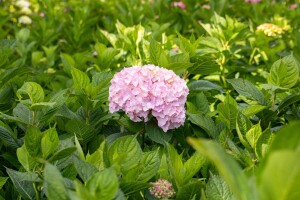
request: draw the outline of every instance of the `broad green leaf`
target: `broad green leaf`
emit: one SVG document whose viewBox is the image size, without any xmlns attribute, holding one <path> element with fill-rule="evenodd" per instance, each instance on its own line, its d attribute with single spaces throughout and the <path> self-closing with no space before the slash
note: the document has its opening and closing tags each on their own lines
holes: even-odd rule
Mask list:
<svg viewBox="0 0 300 200">
<path fill-rule="evenodd" d="M 197 151 L 183 164 L 184 172 L 184 182 L 187 183 L 189 182 L 194 175 L 198 172 L 205 162 L 206 158 Z"/>
<path fill-rule="evenodd" d="M 263 169 L 259 177 L 258 181 L 259 195 L 259 199 L 264 200 L 270 200 L 268 199 L 277 200 L 295 200 L 300 199 L 300 191 L 298 186 L 300 185 L 300 159 L 299 161 L 300 151 L 297 152 L 289 150 L 282 150 L 278 151 L 270 151 L 270 155 L 267 160 L 266 164 Z"/>
<path fill-rule="evenodd" d="M 71 56 L 67 54 L 61 53 L 60 55 L 62 62 L 62 63 L 64 70 L 65 71 L 69 73 L 71 73 L 71 69 L 75 67 L 75 63 L 76 64 L 74 60 Z"/>
<path fill-rule="evenodd" d="M 261 136 L 259 138 L 256 145 L 255 152 L 256 156 L 260 159 L 262 159 L 267 153 L 270 147 L 275 136 L 270 130 L 270 128 L 267 128 L 267 129 L 263 131 Z"/>
<path fill-rule="evenodd" d="M 204 130 L 205 130 L 208 135 L 213 138 L 216 138 L 218 133 L 217 127 L 216 126 L 213 120 L 207 115 L 199 114 L 195 114 L 187 113 L 188 119 L 194 124 L 200 127 Z"/>
<path fill-rule="evenodd" d="M 248 150 L 243 147 L 241 148 L 235 144 L 232 140 L 228 139 L 227 140 L 227 144 L 230 150 L 231 150 L 230 155 L 232 155 L 236 161 L 237 160 L 240 163 L 242 167 L 251 168 L 253 167 L 255 163 L 253 161 L 252 149 L 249 153 L 249 150 Z M 250 153 L 251 151 L 251 155 Z M 250 150 L 250 147 L 249 148 Z"/>
<path fill-rule="evenodd" d="M 196 80 L 198 81 L 194 81 L 189 84 L 188 83 L 189 90 L 191 94 L 196 93 L 202 92 L 203 91 L 216 90 L 220 92 L 223 92 L 223 88 L 211 82 L 204 80 Z"/>
<path fill-rule="evenodd" d="M 212 9 L 215 13 L 222 14 L 224 9 L 228 3 L 228 0 L 213 0 L 209 2 L 211 3 L 210 4 L 212 8 Z"/>
<path fill-rule="evenodd" d="M 209 102 L 208 101 L 206 97 L 203 92 L 200 93 L 190 98 L 189 102 L 187 102 L 187 109 L 189 113 L 191 113 L 195 114 L 200 112 L 202 114 L 206 114 L 210 112 Z"/>
<path fill-rule="evenodd" d="M 292 94 L 288 96 L 282 100 L 278 106 L 277 110 L 278 110 L 279 113 L 281 113 L 284 109 L 293 104 L 298 102 L 299 100 L 300 102 L 300 95 Z"/>
<path fill-rule="evenodd" d="M 266 106 L 258 105 L 250 105 L 250 106 L 243 109 L 241 111 L 245 116 L 250 117 L 258 113 L 267 108 Z"/>
<path fill-rule="evenodd" d="M 117 192 L 118 188 L 118 179 L 116 174 L 114 170 L 110 168 L 108 168 L 96 173 L 88 179 L 85 185 L 91 195 L 92 196 L 93 196 L 95 200 L 97 199 L 102 200 L 112 199 L 114 198 Z"/>
<path fill-rule="evenodd" d="M 63 159 L 70 156 L 77 150 L 76 147 L 70 147 L 63 149 L 54 153 L 49 159 L 49 162 L 52 162 Z"/>
<path fill-rule="evenodd" d="M 8 177 L 0 177 L 0 190 L 1 190 L 3 186 L 6 182 L 8 179 Z"/>
<path fill-rule="evenodd" d="M 44 99 L 44 92 L 42 88 L 38 83 L 32 82 L 25 82 L 22 87 L 18 90 L 16 94 L 20 101 L 21 99 L 22 101 L 23 97 L 22 95 L 28 95 L 30 99 L 31 103 L 31 104 L 36 103 L 42 102 Z"/>
<path fill-rule="evenodd" d="M 47 162 L 44 171 L 44 182 L 47 192 L 46 194 L 49 200 L 54 200 L 58 199 L 63 200 L 68 200 L 67 191 L 64 184 L 64 180 L 61 174 L 58 169 L 54 166 L 48 163 Z"/>
<path fill-rule="evenodd" d="M 19 42 L 24 43 L 29 39 L 30 34 L 30 30 L 27 28 L 23 28 L 16 34 L 16 38 Z"/>
<path fill-rule="evenodd" d="M 142 191 L 150 187 L 150 184 L 146 183 L 142 183 L 134 181 L 135 182 L 126 182 L 121 180 L 120 185 L 120 187 L 126 196 L 133 194 L 137 192 Z"/>
<path fill-rule="evenodd" d="M 25 170 L 29 172 L 36 164 L 36 162 L 32 156 L 31 157 L 25 146 L 24 144 L 22 147 L 18 148 L 16 154 L 17 152 L 17 157 L 19 162 L 21 163 Z"/>
<path fill-rule="evenodd" d="M 236 120 L 236 128 L 239 139 L 244 146 L 245 147 L 249 150 L 251 149 L 251 148 L 247 140 L 246 139 L 246 133 L 251 129 L 252 125 L 251 121 L 244 115 L 240 112 L 238 112 Z"/>
<path fill-rule="evenodd" d="M 75 68 L 72 68 L 71 71 L 72 76 L 74 84 L 75 89 L 79 92 L 86 93 L 88 93 L 91 87 L 90 80 L 87 74 Z"/>
<path fill-rule="evenodd" d="M 145 135 L 151 139 L 153 141 L 160 144 L 165 144 L 165 142 L 169 142 L 171 139 L 173 135 L 169 132 L 165 132 L 160 128 L 159 128 L 157 124 L 154 124 L 154 122 L 147 122 L 145 128 Z"/>
<path fill-rule="evenodd" d="M 188 138 L 188 142 L 198 151 L 205 156 L 214 163 L 219 172 L 226 182 L 236 198 L 242 200 L 253 199 L 253 194 L 249 190 L 247 183 L 247 178 L 241 168 L 236 162 L 233 158 L 226 154 L 219 144 L 205 139 L 198 139 Z"/>
<path fill-rule="evenodd" d="M 6 167 L 6 171 L 14 185 L 17 190 L 24 199 L 28 199 L 33 200 L 35 199 L 35 193 L 32 182 L 36 182 L 41 180 L 38 177 L 38 175 L 32 172 L 26 172 L 24 173 L 20 172 L 7 168 Z"/>
<path fill-rule="evenodd" d="M 169 169 L 170 172 L 172 176 L 177 187 L 183 186 L 184 178 L 185 178 L 184 175 L 185 175 L 183 169 L 184 169 L 183 166 L 182 155 L 179 155 L 176 150 L 172 145 L 168 144 L 166 145 L 167 155 L 167 161 Z"/>
<path fill-rule="evenodd" d="M 0 139 L 7 145 L 15 149 L 21 146 L 21 143 L 16 137 L 8 125 L 7 125 L 1 121 L 0 122 Z"/>
<path fill-rule="evenodd" d="M 230 200 L 232 199 L 232 195 L 230 190 L 226 182 L 219 176 L 211 173 L 210 176 L 209 180 L 206 187 L 206 191 L 207 199 L 210 200 Z"/>
<path fill-rule="evenodd" d="M 219 71 L 220 69 L 220 67 L 215 60 L 210 56 L 204 55 L 200 55 L 202 56 L 197 56 L 191 57 L 191 62 L 195 63 L 194 64 L 193 66 L 188 69 L 189 73 L 194 74 L 209 75 Z M 203 50 L 202 48 L 201 50 Z"/>
<path fill-rule="evenodd" d="M 289 55 L 277 61 L 272 65 L 268 79 L 268 83 L 278 86 L 286 88 L 291 88 L 298 82 L 299 76 L 299 72 L 300 66 L 299 62 L 293 55 Z"/>
<path fill-rule="evenodd" d="M 59 142 L 58 134 L 57 133 L 55 128 L 51 128 L 43 132 L 43 136 L 41 142 L 41 147 L 44 160 L 45 159 L 47 159 L 47 157 L 55 151 L 58 146 Z"/>
<path fill-rule="evenodd" d="M 75 134 L 75 140 L 74 138 L 75 142 L 75 146 L 77 150 L 79 158 L 82 160 L 86 160 L 85 159 L 84 153 L 80 144 Z"/>
<path fill-rule="evenodd" d="M 11 109 L 15 101 L 14 100 L 14 94 L 13 87 L 11 86 L 5 86 L 7 87 L 2 87 L 0 90 L 0 111 L 6 111 Z"/>
<path fill-rule="evenodd" d="M 128 135 L 130 136 L 126 136 L 116 139 L 108 149 L 107 155 L 110 163 L 111 165 L 115 164 L 120 167 L 121 167 L 121 170 L 125 172 L 130 169 L 135 167 L 138 163 L 142 156 L 142 151 L 140 146 L 138 142 L 134 136 Z"/>
<path fill-rule="evenodd" d="M 92 140 L 93 138 L 96 134 L 96 132 L 93 126 L 89 125 L 86 124 L 86 122 L 78 119 L 73 119 L 69 121 L 68 121 L 65 128 L 66 128 L 66 131 L 71 134 L 75 134 L 79 141 L 80 142 L 83 144 L 85 144 Z"/>
<path fill-rule="evenodd" d="M 257 88 L 250 82 L 246 80 L 240 79 L 227 79 L 227 82 L 229 82 L 239 94 L 249 98 L 256 101 L 260 104 L 262 105 L 266 105 L 266 100 L 262 92 Z"/>
<path fill-rule="evenodd" d="M 99 170 L 103 170 L 105 168 L 105 164 L 103 155 L 106 149 L 105 148 L 105 144 L 106 146 L 105 142 L 102 142 L 100 146 L 96 151 L 91 154 L 88 153 L 86 156 L 86 161 L 94 165 Z"/>
<path fill-rule="evenodd" d="M 257 124 L 252 126 L 250 130 L 248 130 L 246 134 L 246 138 L 251 147 L 254 149 L 256 148 L 256 145 L 259 138 L 262 134 L 262 130 L 260 126 L 260 123 Z"/>
<path fill-rule="evenodd" d="M 90 177 L 98 171 L 96 167 L 90 163 L 84 161 L 80 159 L 76 156 L 73 156 L 73 162 L 76 169 L 79 175 L 83 181 L 87 181 Z"/>
<path fill-rule="evenodd" d="M 229 130 L 232 130 L 236 128 L 236 120 L 238 111 L 236 107 L 234 105 L 227 103 L 221 103 L 217 105 L 217 110 L 219 114 L 218 120 L 219 120 L 225 123 Z"/>
<path fill-rule="evenodd" d="M 275 138 L 269 150 L 271 152 L 279 150 L 294 150 L 299 152 L 300 150 L 300 135 L 299 133 L 300 121 L 295 121 L 297 122 L 292 122 L 278 131 L 276 134 Z"/>
<path fill-rule="evenodd" d="M 138 166 L 132 169 L 127 172 L 126 173 L 125 177 L 123 177 L 126 182 L 132 182 L 136 181 L 139 182 L 143 182 L 145 183 L 153 177 L 157 172 L 159 168 L 160 164 L 159 155 L 158 156 L 158 151 L 149 151 L 151 152 L 147 152 L 143 153 L 142 157 L 139 162 Z"/>
<path fill-rule="evenodd" d="M 179 189 L 176 195 L 176 200 L 192 200 L 201 199 L 201 189 L 205 186 L 199 181 L 193 181 L 193 182 L 186 184 L 179 188 Z"/>
<path fill-rule="evenodd" d="M 26 148 L 30 155 L 30 156 L 35 157 L 39 156 L 39 155 L 41 152 L 41 144 L 42 134 L 38 128 L 37 128 L 32 127 L 28 128 L 25 134 L 25 144 Z"/>
</svg>

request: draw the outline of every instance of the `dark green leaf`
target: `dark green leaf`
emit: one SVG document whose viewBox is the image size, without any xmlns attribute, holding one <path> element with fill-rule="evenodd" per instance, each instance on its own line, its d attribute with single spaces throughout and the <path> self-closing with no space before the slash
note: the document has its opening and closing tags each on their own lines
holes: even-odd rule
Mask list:
<svg viewBox="0 0 300 200">
<path fill-rule="evenodd" d="M 98 172 L 97 168 L 93 165 L 89 163 L 82 160 L 75 156 L 73 156 L 73 162 L 76 169 L 79 175 L 82 179 L 83 181 L 87 181 L 91 176 L 97 172 Z"/>
<path fill-rule="evenodd" d="M 76 147 L 68 147 L 70 148 L 66 148 L 56 152 L 49 158 L 49 162 L 53 162 L 59 160 L 70 156 L 77 150 Z"/>
<path fill-rule="evenodd" d="M 228 186 L 224 180 L 219 176 L 211 173 L 211 175 L 209 181 L 208 181 L 206 190 L 207 198 L 209 200 L 230 200 L 232 199 L 232 195 L 230 190 Z"/>
<path fill-rule="evenodd" d="M 165 144 L 165 142 L 169 142 L 173 136 L 172 133 L 168 132 L 164 132 L 162 129 L 158 127 L 158 125 L 153 122 L 150 122 L 146 124 L 145 131 L 145 135 L 151 139 L 153 141 L 160 144 Z"/>
<path fill-rule="evenodd" d="M 196 80 L 198 81 L 194 81 L 189 84 L 188 83 L 189 90 L 191 94 L 193 93 L 197 93 L 203 91 L 216 90 L 220 92 L 224 92 L 223 91 L 222 87 L 219 86 L 211 82 L 204 80 Z"/>
<path fill-rule="evenodd" d="M 216 138 L 218 134 L 218 131 L 216 126 L 213 120 L 209 116 L 201 114 L 195 114 L 187 113 L 188 116 L 190 121 L 194 124 L 200 127 L 207 132 L 208 135 L 213 138 Z"/>
</svg>

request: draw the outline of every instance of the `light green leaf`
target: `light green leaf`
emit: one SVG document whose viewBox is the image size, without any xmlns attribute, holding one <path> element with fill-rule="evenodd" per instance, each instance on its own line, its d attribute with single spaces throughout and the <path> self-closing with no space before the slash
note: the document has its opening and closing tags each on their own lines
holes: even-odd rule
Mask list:
<svg viewBox="0 0 300 200">
<path fill-rule="evenodd" d="M 77 150 L 79 158 L 82 160 L 86 160 L 85 159 L 84 153 L 80 144 L 75 134 L 75 146 Z"/>
<path fill-rule="evenodd" d="M 251 129 L 252 125 L 251 121 L 244 115 L 240 112 L 238 112 L 236 120 L 236 128 L 238 135 L 239 138 L 241 142 L 244 146 L 245 147 L 249 150 L 251 149 L 250 145 L 249 144 L 246 140 L 246 133 Z"/>
<path fill-rule="evenodd" d="M 232 130 L 236 128 L 236 119 L 238 111 L 236 107 L 234 105 L 227 103 L 221 103 L 217 105 L 217 110 L 219 114 L 219 115 L 218 119 L 223 122 L 225 123 L 229 130 Z"/>
<path fill-rule="evenodd" d="M 241 111 L 246 117 L 250 117 L 258 113 L 267 108 L 266 106 L 258 105 L 250 105 L 250 106 L 243 109 Z"/>
<path fill-rule="evenodd" d="M 191 95 L 193 93 L 198 93 L 202 91 L 216 90 L 220 92 L 223 92 L 223 88 L 209 81 L 203 80 L 196 80 L 198 81 L 193 81 L 189 84 L 188 85 Z"/>
<path fill-rule="evenodd" d="M 58 135 L 55 128 L 51 128 L 43 132 L 43 136 L 41 142 L 41 148 L 43 156 L 44 159 L 48 159 L 46 158 L 55 151 L 58 146 L 59 142 L 59 140 Z"/>
<path fill-rule="evenodd" d="M 38 83 L 32 82 L 25 82 L 22 87 L 18 90 L 16 94 L 20 101 L 21 99 L 22 101 L 23 97 L 22 95 L 28 95 L 30 99 L 31 103 L 31 104 L 36 103 L 42 102 L 44 99 L 44 92 L 42 88 Z"/>
<path fill-rule="evenodd" d="M 113 199 L 115 196 L 118 190 L 118 179 L 116 173 L 110 168 L 106 169 L 103 169 L 105 170 L 98 172 L 88 179 L 85 185 L 89 192 L 94 198 L 95 199 L 104 200 Z"/>
<path fill-rule="evenodd" d="M 205 162 L 205 157 L 198 152 L 197 150 L 183 165 L 184 171 L 184 182 L 187 183 L 189 182 L 194 175 L 198 172 Z"/>
<path fill-rule="evenodd" d="M 262 92 L 257 88 L 250 82 L 246 80 L 242 79 L 227 79 L 227 82 L 229 82 L 239 94 L 249 98 L 256 101 L 260 104 L 262 105 L 266 105 L 266 100 Z"/>
<path fill-rule="evenodd" d="M 60 55 L 62 62 L 62 63 L 64 70 L 65 71 L 69 73 L 71 73 L 71 69 L 75 67 L 75 62 L 73 58 L 68 54 L 61 53 Z"/>
<path fill-rule="evenodd" d="M 135 167 L 138 163 L 142 156 L 142 151 L 140 146 L 138 142 L 134 136 L 128 135 L 130 136 L 126 136 L 116 139 L 108 149 L 107 155 L 111 165 L 114 164 L 121 167 L 121 170 L 125 172 L 130 169 Z"/>
<path fill-rule="evenodd" d="M 8 179 L 8 177 L 0 177 L 0 190 L 1 190 L 3 186 L 6 182 Z"/>
<path fill-rule="evenodd" d="M 232 195 L 230 190 L 226 182 L 219 176 L 211 173 L 210 176 L 209 180 L 207 184 L 206 192 L 207 198 L 209 200 L 230 200 L 232 199 Z"/>
<path fill-rule="evenodd" d="M 73 162 L 76 169 L 79 175 L 83 181 L 87 181 L 90 177 L 98 171 L 96 167 L 90 163 L 84 161 L 80 159 L 76 156 L 73 156 Z"/>
<path fill-rule="evenodd" d="M 270 147 L 275 136 L 270 130 L 270 128 L 267 128 L 267 129 L 263 131 L 261 136 L 259 138 L 256 145 L 255 152 L 256 156 L 260 159 L 262 159 L 267 153 Z"/>
<path fill-rule="evenodd" d="M 259 192 L 259 199 L 264 200 L 270 200 L 268 199 L 277 200 L 295 200 L 300 199 L 300 192 L 299 188 L 300 182 L 300 163 L 299 156 L 300 158 L 300 153 L 288 150 L 281 150 L 279 151 L 270 151 L 270 155 L 259 177 L 258 184 Z"/>
<path fill-rule="evenodd" d="M 32 157 L 37 157 L 41 152 L 41 144 L 42 134 L 38 128 L 31 127 L 29 128 L 28 128 L 25 134 L 25 145 L 27 150 Z"/>
<path fill-rule="evenodd" d="M 89 92 L 89 91 L 91 87 L 90 80 L 87 74 L 75 68 L 72 68 L 71 71 L 72 76 L 74 83 L 74 85 L 75 89 L 79 92 L 85 93 Z"/>
<path fill-rule="evenodd" d="M 96 151 L 91 154 L 88 153 L 86 157 L 86 161 L 94 165 L 99 170 L 103 170 L 105 167 L 104 159 L 103 154 L 105 151 L 105 147 L 106 143 L 104 142 L 102 142 L 100 146 Z"/>
<path fill-rule="evenodd" d="M 54 200 L 58 199 L 63 200 L 68 200 L 67 193 L 64 183 L 64 180 L 61 174 L 58 169 L 54 166 L 48 163 L 47 162 L 44 171 L 44 182 L 46 189 L 47 193 L 46 194 L 49 200 Z"/>
<path fill-rule="evenodd" d="M 31 157 L 24 144 L 23 146 L 17 149 L 17 157 L 19 162 L 21 163 L 25 170 L 29 172 L 34 166 L 35 166 L 36 162 L 33 157 Z"/>
<path fill-rule="evenodd" d="M 277 110 L 278 110 L 279 113 L 283 111 L 284 109 L 293 104 L 299 101 L 300 101 L 300 95 L 292 94 L 290 95 L 289 95 L 282 100 L 278 106 Z"/>
<path fill-rule="evenodd" d="M 272 65 L 268 79 L 268 83 L 278 86 L 286 88 L 291 88 L 298 82 L 300 65 L 298 61 L 293 55 L 289 55 L 277 61 Z"/>
<path fill-rule="evenodd" d="M 208 140 L 202 139 L 198 139 L 188 138 L 188 142 L 198 151 L 208 158 L 209 160 L 213 162 L 223 178 L 226 182 L 236 198 L 242 200 L 254 199 L 252 195 L 253 195 L 249 190 L 247 183 L 247 178 L 241 168 L 236 162 L 233 158 L 226 154 L 219 144 Z"/>
<path fill-rule="evenodd" d="M 168 144 L 166 145 L 167 155 L 167 161 L 170 173 L 175 180 L 177 187 L 183 186 L 184 179 L 183 164 L 182 159 L 182 155 L 179 155 L 176 150 L 172 145 Z"/>
<path fill-rule="evenodd" d="M 246 138 L 251 147 L 254 149 L 256 148 L 256 145 L 259 138 L 262 134 L 262 130 L 260 126 L 260 123 L 259 123 L 255 125 L 253 125 L 251 129 L 247 131 L 246 136 Z"/>
</svg>

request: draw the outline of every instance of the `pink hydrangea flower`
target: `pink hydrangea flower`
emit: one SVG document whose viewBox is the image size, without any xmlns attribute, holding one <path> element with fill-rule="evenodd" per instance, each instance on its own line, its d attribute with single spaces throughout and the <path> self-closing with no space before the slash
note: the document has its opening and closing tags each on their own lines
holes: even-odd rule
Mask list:
<svg viewBox="0 0 300 200">
<path fill-rule="evenodd" d="M 178 7 L 182 9 L 185 9 L 186 7 L 186 6 L 183 2 L 179 1 L 180 2 L 172 2 L 171 6 L 172 5 L 174 7 Z"/>
<path fill-rule="evenodd" d="M 288 7 L 292 10 L 293 10 L 297 8 L 299 6 L 296 4 L 292 4 Z"/>
<path fill-rule="evenodd" d="M 261 2 L 261 0 L 245 0 L 246 3 L 257 3 Z"/>
<path fill-rule="evenodd" d="M 185 120 L 185 106 L 184 108 L 188 93 L 188 89 L 185 81 L 175 74 L 173 71 L 152 65 L 146 65 L 144 66 L 136 66 L 125 68 L 114 76 L 111 81 L 111 85 L 109 89 L 109 108 L 110 112 L 115 112 L 121 110 L 125 111 L 129 116 L 131 120 L 136 122 L 143 121 L 147 122 L 149 113 L 156 118 L 159 126 L 166 132 L 170 129 L 177 128 L 183 124 Z"/>
<path fill-rule="evenodd" d="M 164 179 L 159 179 L 155 182 L 151 182 L 152 186 L 153 187 L 149 188 L 150 194 L 154 196 L 155 198 L 159 199 L 163 199 L 172 198 L 175 194 L 175 192 L 172 186 L 172 183 Z"/>
</svg>

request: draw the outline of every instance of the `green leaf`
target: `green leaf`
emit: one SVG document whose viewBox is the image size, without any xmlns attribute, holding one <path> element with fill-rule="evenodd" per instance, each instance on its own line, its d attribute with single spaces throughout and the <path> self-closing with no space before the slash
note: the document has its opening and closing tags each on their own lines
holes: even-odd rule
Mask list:
<svg viewBox="0 0 300 200">
<path fill-rule="evenodd" d="M 226 126 L 230 129 L 228 130 L 232 130 L 236 128 L 236 120 L 238 111 L 236 107 L 234 105 L 227 103 L 221 103 L 217 105 L 217 110 L 219 114 L 219 115 L 218 119 L 226 124 Z"/>
<path fill-rule="evenodd" d="M 208 135 L 213 138 L 216 138 L 218 134 L 218 131 L 216 126 L 213 120 L 207 115 L 199 114 L 195 114 L 187 113 L 188 119 L 194 124 L 200 127 L 207 132 Z"/>
<path fill-rule="evenodd" d="M 256 148 L 256 145 L 259 138 L 262 134 L 262 130 L 260 126 L 260 123 L 259 123 L 255 125 L 253 125 L 251 129 L 247 131 L 246 136 L 246 138 L 251 147 L 254 149 Z"/>
<path fill-rule="evenodd" d="M 64 70 L 65 71 L 69 73 L 71 73 L 71 69 L 75 67 L 75 62 L 73 58 L 70 55 L 62 53 L 60 55 L 62 62 L 62 63 Z"/>
<path fill-rule="evenodd" d="M 184 172 L 182 172 L 183 168 L 183 166 L 182 155 L 179 155 L 176 150 L 172 145 L 168 144 L 166 145 L 167 155 L 167 161 L 170 173 L 175 180 L 176 186 L 178 187 L 183 186 L 184 180 Z"/>
<path fill-rule="evenodd" d="M 196 151 L 184 164 L 183 166 L 184 172 L 184 182 L 187 183 L 188 183 L 193 176 L 198 172 L 205 162 L 206 159 L 205 158 L 203 155 Z"/>
<path fill-rule="evenodd" d="M 90 163 L 84 161 L 80 159 L 76 156 L 73 156 L 73 162 L 76 169 L 79 175 L 83 181 L 87 181 L 90 177 L 98 171 L 96 167 Z"/>
<path fill-rule="evenodd" d="M 29 128 L 28 128 L 25 134 L 25 139 L 24 137 L 25 143 L 25 145 L 27 150 L 32 157 L 36 157 L 40 154 L 41 150 L 41 144 L 42 134 L 38 128 L 31 127 Z"/>
<path fill-rule="evenodd" d="M 32 182 L 36 182 L 39 181 L 38 175 L 32 172 L 26 172 L 24 173 L 20 172 L 7 168 L 6 167 L 6 171 L 14 185 L 17 190 L 24 199 L 28 199 L 33 200 L 35 199 L 35 194 Z"/>
<path fill-rule="evenodd" d="M 126 173 L 125 177 L 123 177 L 126 182 L 136 182 L 134 181 L 146 183 L 148 181 L 154 176 L 155 176 L 159 168 L 160 164 L 159 155 L 158 156 L 158 151 L 149 151 L 151 152 L 147 152 L 143 153 L 142 157 L 139 162 L 138 166 L 130 170 Z"/>
<path fill-rule="evenodd" d="M 24 43 L 29 39 L 30 34 L 30 30 L 27 28 L 23 28 L 16 34 L 16 38 L 19 42 Z"/>
<path fill-rule="evenodd" d="M 33 157 L 32 158 L 27 150 L 25 145 L 21 146 L 23 147 L 18 148 L 16 154 L 17 152 L 17 157 L 19 162 L 21 163 L 25 170 L 29 172 L 34 167 L 36 163 L 36 162 Z"/>
<path fill-rule="evenodd" d="M 44 99 L 44 92 L 42 88 L 38 83 L 32 82 L 25 82 L 22 87 L 18 90 L 16 94 L 19 99 L 19 100 L 23 100 L 22 95 L 28 95 L 30 99 L 31 103 L 31 104 L 36 103 L 42 102 Z"/>
<path fill-rule="evenodd" d="M 1 121 L 0 122 L 0 139 L 7 145 L 11 147 L 16 149 L 17 148 L 21 146 L 21 143 L 16 137 L 8 125 L 7 125 Z"/>
<path fill-rule="evenodd" d="M 279 104 L 277 109 L 279 113 L 280 113 L 289 106 L 300 101 L 300 95 L 292 94 L 290 95 L 289 95 L 280 102 L 280 104 Z"/>
<path fill-rule="evenodd" d="M 250 117 L 258 113 L 267 108 L 266 106 L 258 105 L 250 105 L 250 106 L 243 109 L 241 111 L 245 116 Z"/>
<path fill-rule="evenodd" d="M 75 146 L 77 150 L 79 158 L 82 160 L 86 160 L 85 159 L 84 153 L 80 144 L 75 134 L 75 140 L 74 138 L 75 142 Z"/>
<path fill-rule="evenodd" d="M 276 134 L 276 136 L 269 150 L 270 152 L 280 150 L 295 150 L 299 151 L 300 149 L 300 135 L 299 133 L 300 121 L 295 121 L 297 122 L 292 122 L 286 126 L 280 129 Z"/>
<path fill-rule="evenodd" d="M 165 142 L 169 142 L 171 139 L 173 135 L 173 134 L 169 132 L 164 132 L 160 127 L 159 129 L 158 125 L 153 122 L 147 122 L 145 128 L 145 135 L 151 139 L 153 141 L 160 144 L 165 144 Z"/>
<path fill-rule="evenodd" d="M 239 94 L 249 98 L 256 101 L 260 104 L 262 105 L 266 105 L 266 100 L 262 92 L 257 88 L 250 82 L 246 80 L 242 79 L 227 79 L 227 82 L 229 82 Z"/>
<path fill-rule="evenodd" d="M 63 149 L 54 153 L 49 159 L 49 162 L 53 162 L 70 156 L 77 150 L 76 147 L 69 147 L 64 149 Z"/>
<path fill-rule="evenodd" d="M 201 189 L 203 188 L 203 184 L 201 182 L 197 181 L 193 181 L 193 182 L 186 184 L 179 188 L 179 189 L 176 195 L 176 200 L 190 200 L 194 199 L 194 200 L 198 199 L 202 199 L 201 196 Z"/>
<path fill-rule="evenodd" d="M 46 158 L 53 153 L 57 148 L 59 143 L 59 140 L 58 135 L 55 128 L 51 128 L 43 132 L 43 136 L 41 140 L 41 148 L 43 156 L 44 159 L 48 159 Z"/>
<path fill-rule="evenodd" d="M 246 133 L 251 129 L 252 125 L 251 121 L 244 115 L 240 112 L 238 112 L 236 120 L 236 128 L 238 135 L 239 139 L 244 146 L 245 147 L 249 150 L 251 149 L 251 148 L 247 140 L 246 139 Z"/>
<path fill-rule="evenodd" d="M 130 169 L 136 166 L 139 160 L 141 159 L 142 155 L 142 151 L 140 146 L 138 142 L 134 136 L 128 135 L 130 136 L 126 136 L 116 139 L 108 149 L 107 155 L 110 163 L 121 167 L 121 170 L 125 172 Z"/>
<path fill-rule="evenodd" d="M 193 66 L 188 69 L 189 73 L 194 74 L 209 75 L 219 71 L 220 69 L 220 67 L 215 60 L 211 56 L 203 55 L 199 55 L 201 56 L 197 56 L 191 57 L 191 62 L 195 63 L 194 64 Z"/>
<path fill-rule="evenodd" d="M 223 88 L 211 82 L 204 80 L 199 80 L 195 81 L 192 81 L 189 85 L 188 83 L 189 91 L 191 94 L 196 93 L 198 93 L 202 91 L 216 90 L 220 92 L 223 92 Z"/>
<path fill-rule="evenodd" d="M 87 74 L 75 68 L 72 68 L 71 71 L 72 76 L 74 83 L 74 85 L 75 89 L 79 92 L 86 93 L 86 95 L 89 91 L 91 87 L 90 80 Z"/>
<path fill-rule="evenodd" d="M 272 65 L 268 79 L 268 83 L 285 88 L 291 88 L 298 82 L 300 65 L 298 61 L 293 55 L 289 55 L 277 61 Z"/>
<path fill-rule="evenodd" d="M 232 199 L 232 195 L 230 190 L 228 186 L 224 180 L 219 176 L 211 173 L 210 176 L 209 180 L 207 184 L 206 192 L 207 198 L 209 200 L 230 200 Z"/>
<path fill-rule="evenodd" d="M 256 156 L 260 159 L 262 159 L 267 153 L 270 147 L 275 136 L 271 131 L 270 128 L 267 128 L 266 130 L 262 132 L 262 134 L 259 138 L 256 145 L 255 152 Z"/>
<path fill-rule="evenodd" d="M 67 200 L 68 198 L 66 189 L 64 184 L 64 180 L 61 174 L 58 169 L 54 166 L 48 163 L 47 162 L 44 171 L 44 182 L 46 189 L 47 193 L 46 194 L 49 200 L 54 200 L 58 199 L 63 200 Z"/>
<path fill-rule="evenodd" d="M 250 199 L 254 199 L 252 195 L 253 195 L 249 190 L 247 182 L 247 177 L 243 172 L 241 168 L 234 159 L 225 153 L 225 150 L 222 149 L 220 145 L 214 142 L 204 139 L 198 139 L 188 138 L 188 141 L 192 146 L 194 148 L 205 156 L 211 161 L 213 162 L 233 193 L 237 198 L 243 200 Z"/>
<path fill-rule="evenodd" d="M 260 174 L 258 182 L 258 186 L 260 194 L 259 199 L 266 200 L 272 199 L 273 200 L 295 200 L 300 199 L 300 191 L 298 186 L 300 185 L 300 162 L 299 158 L 300 156 L 300 152 L 296 152 L 288 150 L 281 150 L 279 151 L 275 151 L 270 154 L 261 174 Z"/>
<path fill-rule="evenodd" d="M 8 177 L 0 177 L 0 190 L 1 190 L 3 186 L 6 182 L 8 179 Z"/>
<path fill-rule="evenodd" d="M 168 58 L 161 45 L 162 44 L 160 44 L 154 40 L 151 40 L 150 45 L 150 63 L 151 63 L 157 66 L 164 67 L 169 63 Z"/>
<path fill-rule="evenodd" d="M 96 132 L 93 126 L 89 125 L 86 124 L 85 121 L 84 121 L 77 119 L 73 119 L 69 121 L 68 121 L 65 128 L 66 128 L 66 131 L 71 134 L 75 134 L 79 141 L 80 142 L 83 144 L 85 144 L 92 140 L 96 134 Z"/>
<path fill-rule="evenodd" d="M 106 143 L 104 142 L 102 142 L 98 149 L 94 152 L 92 153 L 94 154 L 89 154 L 89 152 L 86 156 L 86 161 L 94 165 L 99 170 L 103 170 L 105 168 L 104 155 L 103 155 L 106 150 L 105 147 L 106 147 Z"/>
<path fill-rule="evenodd" d="M 85 185 L 88 190 L 92 196 L 96 199 L 103 200 L 112 199 L 114 198 L 118 190 L 118 179 L 116 174 L 115 171 L 110 168 L 106 169 L 103 169 L 105 170 L 98 172 L 88 179 Z"/>
<path fill-rule="evenodd" d="M 146 183 L 142 183 L 134 181 L 135 182 L 127 182 L 121 181 L 120 183 L 120 187 L 122 191 L 123 191 L 126 196 L 133 194 L 137 192 L 142 191 L 150 187 L 150 184 Z"/>
</svg>

